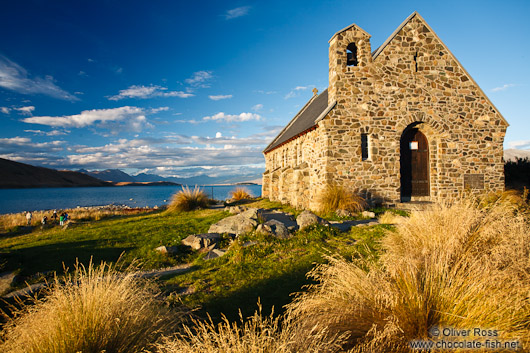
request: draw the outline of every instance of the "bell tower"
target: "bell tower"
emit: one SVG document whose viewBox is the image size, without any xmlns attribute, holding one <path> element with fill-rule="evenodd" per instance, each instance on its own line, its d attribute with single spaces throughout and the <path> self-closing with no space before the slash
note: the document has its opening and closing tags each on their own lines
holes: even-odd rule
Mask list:
<svg viewBox="0 0 530 353">
<path fill-rule="evenodd" d="M 372 61 L 370 38 L 371 36 L 356 24 L 352 24 L 333 35 L 329 42 L 329 78 L 328 103 L 338 100 L 337 98 L 342 95 L 341 90 L 345 88 L 345 83 L 351 79 L 355 79 L 356 73 L 359 73 L 362 67 L 369 65 Z"/>
</svg>

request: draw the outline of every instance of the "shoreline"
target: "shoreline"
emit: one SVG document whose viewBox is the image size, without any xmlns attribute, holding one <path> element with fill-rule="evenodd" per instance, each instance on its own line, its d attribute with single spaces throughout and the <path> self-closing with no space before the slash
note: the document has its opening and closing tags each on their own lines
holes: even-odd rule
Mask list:
<svg viewBox="0 0 530 353">
<path fill-rule="evenodd" d="M 35 213 L 44 213 L 48 212 L 52 213 L 55 209 L 58 213 L 62 211 L 128 211 L 151 210 L 161 210 L 166 209 L 168 205 L 164 204 L 160 206 L 155 206 L 151 207 L 147 206 L 141 207 L 133 207 L 126 205 L 107 204 L 109 205 L 82 206 L 78 206 L 73 208 L 55 208 L 35 210 L 31 210 L 28 212 Z M 28 211 L 21 211 L 23 212 L 0 213 L 0 217 L 5 216 L 22 214 L 26 215 L 24 214 Z"/>
</svg>

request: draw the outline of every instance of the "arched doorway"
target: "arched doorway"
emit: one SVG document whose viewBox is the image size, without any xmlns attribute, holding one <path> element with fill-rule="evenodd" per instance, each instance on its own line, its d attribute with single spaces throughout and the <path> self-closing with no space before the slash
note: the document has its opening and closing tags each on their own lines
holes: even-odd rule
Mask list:
<svg viewBox="0 0 530 353">
<path fill-rule="evenodd" d="M 401 198 L 402 201 L 410 201 L 412 197 L 425 196 L 430 196 L 429 169 L 429 150 L 427 138 L 420 130 L 412 125 L 406 128 L 402 135 L 400 145 Z"/>
</svg>

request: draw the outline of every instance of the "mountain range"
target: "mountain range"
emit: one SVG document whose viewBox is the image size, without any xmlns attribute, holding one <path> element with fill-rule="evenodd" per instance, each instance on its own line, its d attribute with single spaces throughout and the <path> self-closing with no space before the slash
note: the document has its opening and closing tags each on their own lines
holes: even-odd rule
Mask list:
<svg viewBox="0 0 530 353">
<path fill-rule="evenodd" d="M 261 173 L 251 174 L 244 177 L 239 175 L 233 176 L 212 177 L 207 175 L 199 175 L 187 178 L 168 177 L 164 177 L 154 174 L 142 173 L 132 176 L 118 169 L 109 169 L 101 171 L 90 171 L 83 169 L 77 171 L 104 181 L 115 182 L 169 182 L 186 185 L 200 185 L 223 184 L 235 184 L 243 182 L 257 183 L 261 183 Z"/>
</svg>

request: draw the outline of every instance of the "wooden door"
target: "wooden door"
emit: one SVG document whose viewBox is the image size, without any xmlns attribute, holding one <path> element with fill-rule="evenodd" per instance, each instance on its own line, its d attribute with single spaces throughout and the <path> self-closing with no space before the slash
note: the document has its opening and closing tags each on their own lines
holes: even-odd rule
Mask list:
<svg viewBox="0 0 530 353">
<path fill-rule="evenodd" d="M 404 132 L 401 141 L 401 158 L 400 162 L 401 168 L 401 193 L 402 197 L 419 196 L 430 196 L 429 173 L 429 156 L 428 143 L 425 135 L 416 128 L 412 128 Z"/>
</svg>

